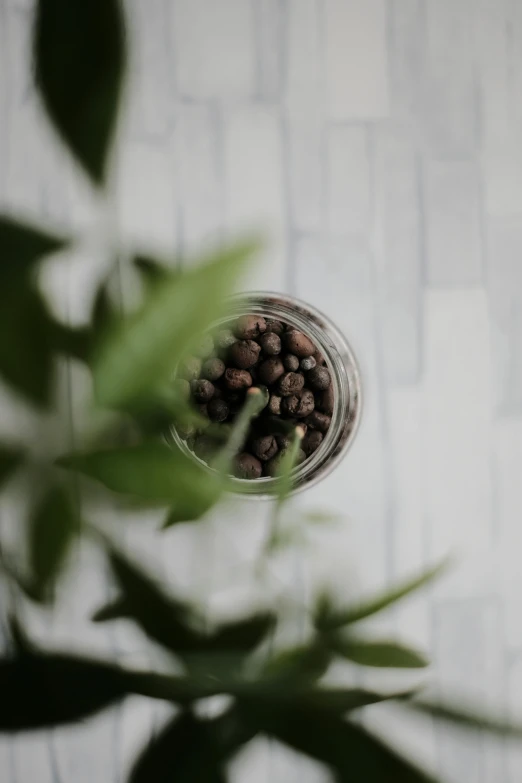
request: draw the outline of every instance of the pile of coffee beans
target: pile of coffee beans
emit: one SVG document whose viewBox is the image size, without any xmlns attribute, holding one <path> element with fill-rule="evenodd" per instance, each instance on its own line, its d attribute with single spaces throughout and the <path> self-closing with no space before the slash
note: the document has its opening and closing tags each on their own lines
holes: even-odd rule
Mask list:
<svg viewBox="0 0 522 783">
<path fill-rule="evenodd" d="M 238 477 L 251 479 L 277 475 L 282 457 L 290 446 L 296 426 L 300 426 L 299 435 L 304 433 L 297 459 L 301 464 L 318 449 L 330 425 L 334 404 L 333 384 L 324 357 L 306 334 L 280 321 L 255 315 L 243 315 L 212 336 L 206 335 L 197 350 L 180 365 L 176 381 L 183 394 L 192 399 L 208 426 L 203 427 L 197 432 L 180 432 L 196 455 L 208 462 L 220 444 L 215 436 L 217 424 L 228 428 L 243 406 L 247 390 L 253 386 L 264 387 L 268 390 L 266 408 L 252 422 L 243 451 L 235 457 L 235 472 Z"/>
</svg>

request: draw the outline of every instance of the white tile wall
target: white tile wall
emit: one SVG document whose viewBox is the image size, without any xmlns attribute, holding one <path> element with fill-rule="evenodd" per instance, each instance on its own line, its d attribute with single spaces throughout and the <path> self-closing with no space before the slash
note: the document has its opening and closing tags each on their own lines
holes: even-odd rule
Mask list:
<svg viewBox="0 0 522 783">
<path fill-rule="evenodd" d="M 369 590 L 453 552 L 457 561 L 446 579 L 385 618 L 383 626 L 428 649 L 434 661 L 433 678 L 447 696 L 468 691 L 510 714 L 522 716 L 521 526 L 522 406 L 522 4 L 517 0 L 148 0 L 126 0 L 133 54 L 129 93 L 116 169 L 115 218 L 125 240 L 151 244 L 164 252 L 192 251 L 220 237 L 253 228 L 267 232 L 271 243 L 245 286 L 293 291 L 329 313 L 346 333 L 360 358 L 365 386 L 365 419 L 353 449 L 337 472 L 298 500 L 300 508 L 328 507 L 345 515 L 346 523 L 314 534 L 314 549 L 276 572 L 304 600 L 313 583 L 330 580 L 342 591 Z M 87 188 L 60 153 L 47 124 L 41 119 L 28 64 L 30 0 L 0 0 L 0 201 L 84 230 L 100 219 Z M 139 698 L 83 728 L 0 742 L 1 783 L 123 782 L 136 746 L 162 719 L 162 710 Z M 162 549 L 132 526 L 128 538 L 150 554 L 171 583 L 186 588 L 195 573 L 204 576 L 197 588 L 217 605 L 244 588 L 229 582 L 262 532 L 264 509 L 255 506 L 246 516 L 235 506 L 218 513 L 208 531 L 177 530 L 165 539 Z M 384 712 L 376 723 L 453 782 L 520 783 L 522 753 L 479 735 L 453 736 L 428 724 L 399 722 Z M 54 639 L 74 631 L 75 641 L 116 650 L 132 661 L 144 658 L 144 640 L 125 625 L 96 637 L 83 618 L 105 591 L 105 574 L 89 561 L 82 566 L 82 607 L 66 604 L 51 631 Z M 305 765 L 275 746 L 259 743 L 236 763 L 232 781 L 325 781 L 324 769 Z M 51 290 L 70 292 L 65 311 L 74 320 L 85 318 L 92 280 L 66 264 L 51 275 Z M 22 409 L 4 423 L 10 431 L 33 426 Z M 81 383 L 75 369 L 70 394 L 75 412 Z M 209 570 L 207 560 L 228 553 L 231 562 Z M 3 505 L 0 520 L 4 528 L 16 507 Z M 88 275 L 100 275 L 106 259 L 97 259 Z"/>
</svg>

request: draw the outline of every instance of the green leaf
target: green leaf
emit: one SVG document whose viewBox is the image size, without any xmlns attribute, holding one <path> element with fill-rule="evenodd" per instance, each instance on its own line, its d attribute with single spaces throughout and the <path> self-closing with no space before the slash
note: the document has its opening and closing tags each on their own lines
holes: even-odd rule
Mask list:
<svg viewBox="0 0 522 783">
<path fill-rule="evenodd" d="M 68 239 L 49 233 L 44 229 L 24 223 L 12 217 L 5 215 L 0 215 L 0 296 L 3 300 L 8 293 L 6 286 L 14 278 L 24 277 L 33 268 L 35 264 L 46 256 L 56 252 L 70 243 Z"/>
<path fill-rule="evenodd" d="M 101 185 L 105 180 L 110 147 L 115 128 L 126 61 L 124 25 L 119 0 L 91 0 L 87 3 L 70 2 L 66 0 L 38 0 L 34 34 L 36 81 L 48 114 L 55 127 L 74 155 L 96 184 Z"/>
<path fill-rule="evenodd" d="M 75 327 L 69 326 L 57 321 L 53 321 L 51 328 L 51 342 L 55 351 L 67 357 L 71 357 L 79 360 L 83 362 L 88 363 L 91 351 L 91 333 L 89 327 Z"/>
<path fill-rule="evenodd" d="M 185 455 L 178 448 L 159 443 L 144 443 L 133 447 L 74 454 L 59 459 L 58 464 L 63 467 L 74 470 L 99 481 L 111 490 L 123 494 L 184 509 L 192 518 L 203 509 L 207 509 L 217 501 L 222 490 L 222 484 L 217 476 L 210 475 L 205 469 Z"/>
<path fill-rule="evenodd" d="M 328 603 L 324 604 L 323 609 L 316 613 L 316 626 L 324 630 L 331 630 L 360 621 L 387 608 L 403 598 L 418 590 L 440 576 L 443 571 L 448 567 L 448 561 L 444 561 L 426 572 L 395 587 L 388 591 L 373 597 L 356 605 L 342 609 L 333 609 Z"/>
<path fill-rule="evenodd" d="M 339 715 L 331 711 L 298 703 L 294 705 L 286 703 L 265 705 L 261 702 L 240 700 L 240 708 L 246 725 L 272 736 L 297 751 L 327 765 L 334 773 L 339 783 L 352 783 L 360 781 L 367 783 L 435 783 L 435 780 L 362 728 L 346 721 Z"/>
<path fill-rule="evenodd" d="M 124 599 L 120 598 L 111 603 L 104 606 L 97 610 L 91 618 L 93 622 L 105 622 L 124 618 L 129 616 L 129 610 Z"/>
<path fill-rule="evenodd" d="M 167 276 L 163 283 L 150 289 L 143 305 L 137 313 L 112 333 L 104 343 L 94 364 L 94 382 L 96 395 L 99 403 L 108 407 L 118 407 L 148 394 L 163 382 L 168 382 L 178 362 L 210 324 L 223 313 L 224 303 L 247 259 L 255 249 L 255 245 L 249 243 L 237 245 L 213 257 L 203 265 Z"/>
<path fill-rule="evenodd" d="M 273 682 L 280 682 L 285 685 L 300 684 L 314 682 L 325 673 L 331 661 L 331 653 L 320 643 L 315 641 L 307 645 L 300 646 L 281 651 L 271 657 L 264 665 L 261 672 L 261 678 Z"/>
<path fill-rule="evenodd" d="M 368 641 L 351 638 L 343 638 L 338 635 L 333 635 L 327 638 L 332 650 L 343 657 L 360 665 L 374 667 L 397 668 L 424 668 L 430 664 L 424 655 L 414 650 L 391 641 Z"/>
<path fill-rule="evenodd" d="M 171 504 L 167 516 L 162 528 L 166 529 L 180 523 L 196 521 L 202 517 L 212 508 L 215 503 L 215 498 L 212 496 L 206 497 L 203 495 L 198 496 L 195 494 L 185 498 L 180 498 Z"/>
<path fill-rule="evenodd" d="M 77 517 L 74 506 L 68 492 L 62 486 L 56 486 L 49 489 L 39 505 L 34 510 L 30 520 L 29 529 L 29 552 L 31 572 L 31 594 L 40 600 L 45 601 L 51 599 L 54 584 L 65 562 L 66 557 L 75 535 L 78 531 L 77 524 Z"/>
<path fill-rule="evenodd" d="M 459 706 L 421 700 L 423 701 L 412 701 L 407 703 L 408 708 L 431 717 L 464 729 L 481 730 L 502 736 L 518 738 L 522 738 L 522 726 L 507 721 L 488 714 L 481 709 L 464 709 Z"/>
<path fill-rule="evenodd" d="M 165 265 L 147 256 L 141 255 L 137 255 L 133 260 L 136 268 L 139 272 L 145 284 L 149 286 L 153 286 L 158 283 L 177 273 L 177 270 L 173 270 Z"/>
<path fill-rule="evenodd" d="M 24 456 L 23 450 L 5 446 L 0 446 L 0 487 L 7 481 L 20 465 Z"/>
<path fill-rule="evenodd" d="M 234 652 L 248 654 L 255 650 L 273 629 L 275 624 L 275 616 L 269 612 L 261 612 L 249 617 L 219 626 L 207 639 L 204 644 L 205 650 L 209 652 Z"/>
<path fill-rule="evenodd" d="M 33 654 L 29 652 L 14 658 L 0 660 L 0 732 L 13 732 L 50 727 L 74 722 L 86 718 L 120 700 L 129 692 L 132 678 L 128 678 L 124 671 L 113 665 L 73 656 L 48 654 Z"/>
<path fill-rule="evenodd" d="M 200 783 L 225 783 L 226 777 L 224 766 L 228 759 L 244 744 L 252 738 L 252 733 L 246 731 L 240 724 L 233 710 L 213 720 L 199 720 L 187 712 L 169 722 L 160 733 L 146 748 L 138 759 L 130 775 L 129 783 Z"/>
<path fill-rule="evenodd" d="M 401 691 L 387 694 L 359 689 L 322 689 L 315 689 L 309 693 L 298 693 L 295 699 L 296 703 L 302 703 L 309 707 L 318 708 L 343 715 L 361 708 L 386 701 L 406 701 L 412 698 L 417 692 L 416 690 Z"/>
<path fill-rule="evenodd" d="M 50 403 L 53 381 L 53 332 L 52 323 L 40 294 L 33 288 L 29 280 L 21 279 L 10 281 L 7 292 L 3 290 L 0 302 L 0 332 L 3 336 L 0 342 L 0 374 L 7 383 L 22 395 L 25 399 L 39 407 L 47 407 Z"/>
</svg>

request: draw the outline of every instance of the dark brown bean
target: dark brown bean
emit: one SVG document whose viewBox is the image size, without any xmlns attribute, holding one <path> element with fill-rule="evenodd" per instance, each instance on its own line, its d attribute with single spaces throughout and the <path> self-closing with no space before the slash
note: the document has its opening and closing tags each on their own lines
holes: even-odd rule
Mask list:
<svg viewBox="0 0 522 783">
<path fill-rule="evenodd" d="M 326 367 L 318 366 L 308 372 L 307 379 L 308 384 L 315 390 L 325 390 L 331 385 L 331 377 L 329 371 Z"/>
<path fill-rule="evenodd" d="M 331 385 L 325 390 L 320 392 L 316 395 L 316 406 L 322 412 L 331 416 L 334 410 L 335 395 L 334 393 L 333 384 L 329 384 Z"/>
<path fill-rule="evenodd" d="M 323 355 L 320 351 L 316 351 L 313 355 L 314 359 L 316 360 L 316 364 L 322 366 L 326 365 L 326 361 L 324 356 Z"/>
<path fill-rule="evenodd" d="M 253 479 L 260 478 L 262 474 L 262 466 L 261 461 L 251 454 L 247 452 L 243 452 L 236 457 L 235 462 L 235 474 L 238 478 L 247 479 Z"/>
<path fill-rule="evenodd" d="M 215 422 L 224 422 L 228 418 L 230 411 L 229 406 L 225 400 L 221 399 L 212 399 L 208 404 L 208 415 L 211 420 Z"/>
<path fill-rule="evenodd" d="M 252 441 L 252 450 L 255 456 L 264 462 L 270 459 L 278 452 L 278 447 L 276 439 L 274 435 L 265 435 L 267 436 L 259 437 Z"/>
<path fill-rule="evenodd" d="M 235 391 L 248 388 L 252 386 L 252 378 L 249 372 L 243 369 L 229 368 L 225 371 L 224 378 L 224 382 L 227 388 L 233 391 Z"/>
<path fill-rule="evenodd" d="M 254 315 L 246 315 L 238 318 L 235 328 L 235 332 L 238 338 L 245 340 L 255 339 L 266 331 L 266 321 L 262 316 Z"/>
<path fill-rule="evenodd" d="M 278 386 L 279 391 L 282 396 L 288 396 L 300 392 L 304 385 L 304 377 L 301 373 L 287 372 L 280 378 Z"/>
<path fill-rule="evenodd" d="M 210 381 L 203 379 L 199 379 L 191 381 L 191 390 L 194 400 L 198 403 L 206 403 L 214 396 L 214 386 Z"/>
<path fill-rule="evenodd" d="M 266 319 L 266 332 L 274 333 L 278 335 L 282 334 L 284 330 L 284 326 L 279 320 L 273 319 Z"/>
<path fill-rule="evenodd" d="M 261 349 L 256 341 L 250 340 L 239 340 L 230 347 L 229 352 L 230 359 L 236 367 L 243 369 L 247 369 L 255 365 L 259 356 Z"/>
<path fill-rule="evenodd" d="M 205 360 L 203 364 L 201 372 L 202 377 L 210 381 L 217 381 L 224 373 L 226 368 L 225 363 L 220 359 L 216 357 Z"/>
<path fill-rule="evenodd" d="M 316 350 L 316 348 L 312 341 L 305 335 L 301 332 L 296 330 L 288 332 L 284 335 L 284 342 L 285 346 L 289 352 L 296 355 L 297 357 L 302 358 L 312 355 Z"/>
<path fill-rule="evenodd" d="M 303 418 L 309 415 L 314 410 L 315 402 L 313 393 L 307 389 L 302 389 L 299 393 L 290 396 L 284 397 L 282 405 L 282 410 L 285 414 L 299 418 Z"/>
<path fill-rule="evenodd" d="M 271 333 L 266 333 L 259 338 L 259 344 L 264 352 L 268 355 L 278 355 L 281 351 L 281 339 L 276 333 L 270 332 Z"/>
<path fill-rule="evenodd" d="M 331 420 L 330 416 L 320 412 L 314 410 L 305 420 L 309 428 L 322 432 L 326 432 L 330 426 Z"/>
<path fill-rule="evenodd" d="M 303 371 L 308 371 L 313 369 L 316 365 L 316 361 L 314 357 L 310 356 L 305 358 L 301 359 L 300 364 L 300 369 Z"/>
<path fill-rule="evenodd" d="M 302 446 L 303 450 L 307 456 L 309 456 L 318 449 L 323 439 L 323 434 L 316 430 L 309 430 L 303 439 Z"/>
<path fill-rule="evenodd" d="M 267 385 L 270 385 L 276 382 L 283 374 L 285 370 L 282 362 L 279 357 L 273 357 L 262 362 L 258 367 L 258 377 L 261 382 Z"/>
<path fill-rule="evenodd" d="M 280 415 L 281 411 L 281 403 L 282 397 L 275 395 L 271 395 L 269 401 L 268 408 L 271 413 L 275 415 Z"/>
<path fill-rule="evenodd" d="M 292 354 L 286 354 L 283 358 L 283 363 L 286 370 L 294 372 L 299 369 L 299 361 L 298 357 Z"/>
</svg>

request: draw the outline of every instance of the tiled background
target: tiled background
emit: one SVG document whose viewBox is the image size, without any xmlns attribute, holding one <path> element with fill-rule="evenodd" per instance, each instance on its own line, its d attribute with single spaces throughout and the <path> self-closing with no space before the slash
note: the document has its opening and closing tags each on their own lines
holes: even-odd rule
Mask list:
<svg viewBox="0 0 522 783">
<path fill-rule="evenodd" d="M 312 583 L 334 573 L 339 587 L 375 588 L 454 552 L 457 565 L 439 585 L 390 615 L 382 627 L 428 648 L 435 662 L 431 676 L 448 696 L 469 692 L 509 714 L 522 716 L 522 579 L 520 566 L 522 478 L 522 2 L 511 0 L 127 0 L 134 54 L 128 104 L 115 173 L 114 218 L 125 240 L 150 241 L 164 251 L 191 250 L 250 226 L 266 229 L 272 240 L 249 286 L 289 291 L 323 309 L 344 329 L 361 360 L 366 394 L 365 420 L 352 451 L 337 472 L 299 500 L 302 508 L 328 507 L 343 513 L 346 523 L 316 534 L 313 550 L 304 551 L 283 574 L 304 597 Z M 28 57 L 31 0 L 0 0 L 0 197 L 5 203 L 99 235 L 99 210 L 42 121 L 31 82 Z M 159 711 L 138 700 L 84 728 L 0 743 L 1 783 L 120 783 L 139 739 L 162 719 Z M 518 783 L 522 778 L 522 753 L 476 734 L 456 738 L 447 731 L 373 716 L 373 720 L 454 783 Z M 174 580 L 205 573 L 205 591 L 219 597 L 217 560 L 228 570 L 248 531 L 262 527 L 265 507 L 222 513 L 198 531 L 176 533 L 159 543 L 136 531 L 137 540 Z M 84 557 L 73 607 L 67 605 L 51 627 L 80 641 L 136 655 L 141 642 L 126 631 L 97 636 L 81 618 L 104 596 L 104 575 Z M 105 261 L 90 249 L 82 259 L 57 267 L 48 281 L 66 316 L 79 321 L 88 312 L 88 295 Z M 259 743 L 235 770 L 238 781 L 324 781 L 324 773 Z M 3 417 L 2 428 L 33 427 L 25 412 Z M 66 390 L 74 412 L 81 378 L 73 367 Z"/>
</svg>

